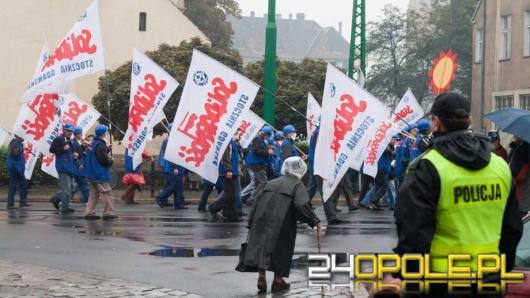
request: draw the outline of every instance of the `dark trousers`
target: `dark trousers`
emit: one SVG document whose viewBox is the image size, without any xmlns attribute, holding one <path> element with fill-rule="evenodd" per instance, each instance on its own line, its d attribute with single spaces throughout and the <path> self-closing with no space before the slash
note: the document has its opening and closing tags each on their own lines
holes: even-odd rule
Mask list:
<svg viewBox="0 0 530 298">
<path fill-rule="evenodd" d="M 223 194 L 220 199 L 215 201 L 210 205 L 209 210 L 216 213 L 224 209 L 224 213 L 228 220 L 237 220 L 238 218 L 235 208 L 236 196 L 237 181 L 237 177 L 233 177 L 229 179 L 230 178 L 223 177 Z"/>
<path fill-rule="evenodd" d="M 15 170 L 9 170 L 9 182 L 8 201 L 7 206 L 13 206 L 15 202 L 15 198 L 17 186 L 20 194 L 20 204 L 27 204 L 27 181 L 24 175 L 23 170 L 22 172 Z"/>
<path fill-rule="evenodd" d="M 373 179 L 371 176 L 364 174 L 361 177 L 361 186 L 359 196 L 359 201 L 363 200 L 370 187 L 370 185 L 373 181 Z"/>
<path fill-rule="evenodd" d="M 323 196 L 323 192 L 322 188 L 323 184 L 323 180 L 320 176 L 316 175 L 310 175 L 310 182 L 307 188 L 308 193 L 311 200 L 315 195 L 318 190 L 321 197 L 324 210 L 326 217 L 328 221 L 337 219 L 336 213 L 337 213 L 335 201 L 330 197 L 325 203 L 322 198 Z"/>
<path fill-rule="evenodd" d="M 359 193 L 360 189 L 359 176 L 359 172 L 350 168 L 347 172 L 348 175 L 349 173 L 349 176 L 352 188 L 352 193 L 355 194 Z"/>
<path fill-rule="evenodd" d="M 90 193 L 89 185 L 88 182 L 87 178 L 79 175 L 74 175 L 74 179 L 77 185 L 77 189 L 73 189 L 72 194 L 72 195 L 79 190 L 81 193 L 81 202 L 83 203 L 87 203 L 89 199 Z"/>
<path fill-rule="evenodd" d="M 163 189 L 157 196 L 155 200 L 158 202 L 168 203 L 168 198 L 173 194 L 174 202 L 174 208 L 179 208 L 184 207 L 183 186 L 183 176 L 180 172 L 178 175 L 166 173 L 166 181 Z"/>
<path fill-rule="evenodd" d="M 330 200 L 333 200 L 336 205 L 342 193 L 344 196 L 349 209 L 351 209 L 355 208 L 354 201 L 353 203 L 353 198 L 352 187 L 349 180 L 347 176 L 344 176 L 341 180 L 331 197 Z"/>
<path fill-rule="evenodd" d="M 378 201 L 387 193 L 389 185 L 388 184 L 388 174 L 383 172 L 378 172 L 375 179 L 375 191 L 374 195 L 371 200 L 372 203 L 377 204 Z"/>
<path fill-rule="evenodd" d="M 220 177 L 215 184 L 203 179 L 203 189 L 199 205 L 199 210 L 205 210 L 210 194 L 214 191 L 214 187 L 219 195 L 223 190 L 223 182 L 222 177 Z"/>
</svg>

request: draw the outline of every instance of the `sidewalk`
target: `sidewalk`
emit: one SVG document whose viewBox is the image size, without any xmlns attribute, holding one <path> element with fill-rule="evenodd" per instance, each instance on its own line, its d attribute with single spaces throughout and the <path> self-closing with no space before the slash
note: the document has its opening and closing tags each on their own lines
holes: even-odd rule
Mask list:
<svg viewBox="0 0 530 298">
<path fill-rule="evenodd" d="M 0 260 L 0 297 L 96 297 L 203 297 L 198 295 L 192 294 L 186 292 L 168 288 L 163 288 L 137 282 L 118 279 L 110 279 L 103 276 L 99 276 L 74 272 L 70 272 L 32 265 L 11 262 Z"/>
</svg>

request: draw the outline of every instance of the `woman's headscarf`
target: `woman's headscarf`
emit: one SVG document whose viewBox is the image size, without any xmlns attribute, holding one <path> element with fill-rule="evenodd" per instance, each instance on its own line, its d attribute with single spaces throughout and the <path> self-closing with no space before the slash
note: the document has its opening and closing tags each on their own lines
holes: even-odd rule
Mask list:
<svg viewBox="0 0 530 298">
<path fill-rule="evenodd" d="M 282 166 L 281 173 L 282 175 L 287 176 L 291 176 L 300 179 L 304 176 L 307 170 L 307 166 L 303 160 L 299 157 L 297 156 L 293 156 L 295 157 L 290 157 L 285 160 Z"/>
</svg>

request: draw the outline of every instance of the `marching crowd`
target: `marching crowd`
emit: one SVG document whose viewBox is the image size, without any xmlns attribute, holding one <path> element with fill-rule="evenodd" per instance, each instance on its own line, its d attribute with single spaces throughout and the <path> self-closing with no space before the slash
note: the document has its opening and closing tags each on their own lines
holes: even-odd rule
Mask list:
<svg viewBox="0 0 530 298">
<path fill-rule="evenodd" d="M 281 176 L 282 165 L 287 158 L 300 156 L 307 163 L 309 176 L 307 186 L 310 203 L 317 192 L 322 196 L 322 178 L 314 173 L 315 149 L 319 134 L 319 127 L 315 128 L 309 139 L 308 156 L 296 146 L 296 127 L 287 124 L 282 131 L 274 132 L 270 126 L 264 126 L 247 149 L 242 148 L 238 141 L 239 131 L 234 135 L 222 157 L 219 169 L 219 178 L 215 183 L 202 179 L 203 188 L 198 208 L 199 213 L 209 211 L 215 220 L 238 221 L 247 214 L 243 211 L 243 204 L 251 205 L 262 192 L 267 182 Z M 49 152 L 55 154 L 59 189 L 50 201 L 63 215 L 76 211 L 69 207 L 73 191 L 80 190 L 81 202 L 86 203 L 85 218 L 90 219 L 100 218 L 94 212 L 100 198 L 104 205 L 103 217 L 109 220 L 116 217 L 112 198 L 111 177 L 110 169 L 113 164 L 112 147 L 106 140 L 109 128 L 104 125 L 97 125 L 94 135 L 83 136 L 82 129 L 67 122 L 63 128 L 63 133 L 53 141 Z M 362 208 L 376 211 L 386 207 L 393 211 L 396 207 L 397 191 L 402 183 L 409 164 L 427 150 L 430 144 L 431 122 L 425 118 L 406 126 L 402 132 L 394 136 L 378 162 L 378 172 L 375 178 L 349 168 L 330 199 L 322 203 L 329 226 L 344 223 L 336 215 L 342 211 L 336 207 L 340 197 L 344 196 L 349 212 Z M 165 184 L 154 200 L 162 208 L 187 209 L 184 197 L 185 176 L 189 170 L 167 161 L 164 157 L 168 140 L 166 137 L 161 146 L 157 162 L 165 176 Z M 517 138 L 511 145 L 510 154 L 503 148 L 497 130 L 488 133 L 493 153 L 508 161 L 517 184 L 518 196 L 525 197 L 530 188 L 527 164 L 530 160 L 529 144 Z M 17 188 L 20 194 L 20 208 L 30 207 L 27 196 L 27 182 L 24 176 L 24 141 L 16 135 L 9 144 L 7 159 L 10 180 L 7 209 L 16 209 L 14 199 Z M 121 199 L 128 204 L 135 204 L 134 194 L 145 181 L 140 165 L 134 169 L 132 159 L 125 150 L 125 175 L 121 181 L 128 186 Z M 251 181 L 242 189 L 241 182 L 244 170 Z M 217 195 L 213 202 L 207 207 L 208 199 L 215 188 Z M 154 157 L 145 150 L 141 157 L 155 161 Z M 522 201 L 521 211 L 527 211 L 529 203 Z M 359 198 L 357 203 L 353 198 L 358 192 Z M 173 204 L 169 199 L 173 195 Z"/>
</svg>

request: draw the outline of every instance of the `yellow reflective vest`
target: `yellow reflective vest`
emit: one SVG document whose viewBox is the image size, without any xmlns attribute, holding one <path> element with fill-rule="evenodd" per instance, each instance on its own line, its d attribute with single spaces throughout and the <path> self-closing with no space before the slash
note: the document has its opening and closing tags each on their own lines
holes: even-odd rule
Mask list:
<svg viewBox="0 0 530 298">
<path fill-rule="evenodd" d="M 511 172 L 506 162 L 496 155 L 491 153 L 489 165 L 479 170 L 470 170 L 460 166 L 448 160 L 435 150 L 431 149 L 423 155 L 422 159 L 429 160 L 435 167 L 440 177 L 440 196 L 435 215 L 435 233 L 430 247 L 431 270 L 438 272 L 447 272 L 447 256 L 451 254 L 470 254 L 472 258 L 470 262 L 464 261 L 456 262 L 456 266 L 469 266 L 475 273 L 477 269 L 477 254 L 498 254 L 504 212 L 511 188 Z"/>
</svg>

